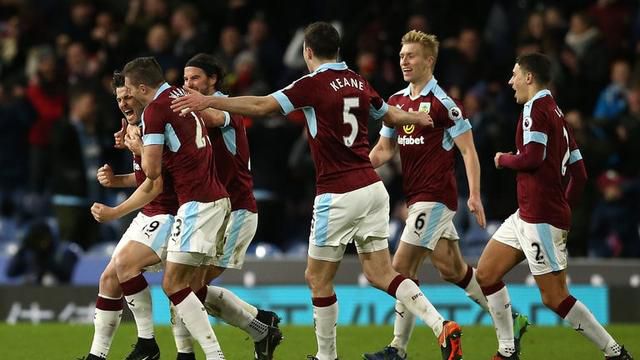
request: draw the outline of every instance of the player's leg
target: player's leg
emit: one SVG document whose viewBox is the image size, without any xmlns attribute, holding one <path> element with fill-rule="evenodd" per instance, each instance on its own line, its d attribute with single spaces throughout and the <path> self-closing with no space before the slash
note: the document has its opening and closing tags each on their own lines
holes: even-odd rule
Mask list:
<svg viewBox="0 0 640 360">
<path fill-rule="evenodd" d="M 149 246 L 137 241 L 129 241 L 118 253 L 115 257 L 116 263 L 116 269 L 125 300 L 134 317 L 137 329 L 138 339 L 132 351 L 127 359 L 131 360 L 148 358 L 149 359 L 158 359 L 160 356 L 160 351 L 155 339 L 152 311 L 152 303 L 150 289 L 143 273 L 144 268 L 160 263 L 160 257 Z"/>
<path fill-rule="evenodd" d="M 205 309 L 201 302 L 191 288 L 192 281 L 196 270 L 204 261 L 206 256 L 214 250 L 218 241 L 222 238 L 229 215 L 230 206 L 228 198 L 224 198 L 212 203 L 187 202 L 181 206 L 174 222 L 171 236 L 168 247 L 167 261 L 163 283 L 163 289 L 170 299 L 191 334 L 200 344 L 208 360 L 215 359 L 224 359 L 220 346 L 211 326 Z"/>
<path fill-rule="evenodd" d="M 122 291 L 119 285 L 115 267 L 115 262 L 112 258 L 101 275 L 99 283 L 99 290 L 94 317 L 94 334 L 90 351 L 86 358 L 88 360 L 106 359 L 108 353 L 115 333 L 120 323 L 123 308 Z"/>
<path fill-rule="evenodd" d="M 582 334 L 602 351 L 607 358 L 620 358 L 623 349 L 595 318 L 589 310 L 583 303 L 571 296 L 567 287 L 566 276 L 567 259 L 566 242 L 568 232 L 548 224 L 526 224 L 525 233 L 531 240 L 530 245 L 525 251 L 530 262 L 530 267 L 540 291 L 543 303 L 549 308 L 571 324 L 574 329 Z"/>
<path fill-rule="evenodd" d="M 506 358 L 517 358 L 517 351 L 514 338 L 513 322 L 511 307 L 511 302 L 508 291 L 502 280 L 505 274 L 522 261 L 522 252 L 517 235 L 517 230 L 515 222 L 517 215 L 513 214 L 504 222 L 484 249 L 479 260 L 476 274 L 477 280 L 482 289 L 487 301 L 496 332 L 499 347 L 498 354 Z"/>
<path fill-rule="evenodd" d="M 314 358 L 321 360 L 337 360 L 336 327 L 338 315 L 338 302 L 333 285 L 333 281 L 346 247 L 345 245 L 320 247 L 310 244 L 306 270 L 305 271 L 305 279 L 311 291 L 312 297 L 314 324 L 318 350 Z"/>
</svg>

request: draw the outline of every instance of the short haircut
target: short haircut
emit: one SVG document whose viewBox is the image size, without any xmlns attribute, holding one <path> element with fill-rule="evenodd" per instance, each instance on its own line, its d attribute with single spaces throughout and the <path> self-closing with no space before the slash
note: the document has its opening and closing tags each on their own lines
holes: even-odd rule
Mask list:
<svg viewBox="0 0 640 360">
<path fill-rule="evenodd" d="M 421 31 L 415 30 L 411 30 L 404 35 L 401 40 L 401 45 L 412 43 L 417 43 L 421 45 L 425 51 L 426 56 L 433 56 L 435 61 L 437 60 L 439 48 L 439 42 L 436 36 L 432 34 L 427 34 Z"/>
<path fill-rule="evenodd" d="M 314 22 L 306 27 L 304 31 L 304 40 L 305 46 L 311 48 L 315 56 L 322 59 L 330 59 L 337 58 L 340 46 L 340 36 L 335 28 L 330 24 L 326 22 Z"/>
<path fill-rule="evenodd" d="M 533 74 L 534 80 L 537 84 L 545 86 L 549 84 L 551 80 L 551 63 L 549 58 L 545 55 L 541 53 L 531 53 L 520 56 L 516 60 L 516 62 L 520 67 L 523 71 L 529 72 Z"/>
<path fill-rule="evenodd" d="M 143 84 L 154 88 L 160 86 L 165 81 L 162 68 L 154 57 L 139 57 L 127 63 L 123 69 L 122 73 L 124 77 L 128 77 L 133 85 Z"/>
<path fill-rule="evenodd" d="M 117 88 L 124 87 L 125 79 L 124 81 L 124 76 L 120 70 L 115 70 L 113 73 L 111 84 L 112 90 L 115 96 L 116 90 Z"/>
<path fill-rule="evenodd" d="M 223 80 L 224 74 L 222 67 L 213 55 L 202 53 L 194 55 L 191 59 L 189 59 L 185 65 L 185 67 L 196 67 L 202 69 L 208 77 L 215 75 L 217 79 L 216 88 L 218 88 L 221 84 Z"/>
</svg>

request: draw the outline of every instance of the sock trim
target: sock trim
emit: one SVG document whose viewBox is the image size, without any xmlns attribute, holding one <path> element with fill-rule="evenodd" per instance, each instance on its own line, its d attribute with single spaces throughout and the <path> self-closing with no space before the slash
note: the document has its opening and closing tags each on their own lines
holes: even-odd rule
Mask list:
<svg viewBox="0 0 640 360">
<path fill-rule="evenodd" d="M 169 298 L 174 305 L 177 305 L 181 303 L 192 291 L 193 290 L 189 287 L 183 288 L 185 289 L 180 290 L 169 296 Z"/>
<path fill-rule="evenodd" d="M 105 311 L 118 311 L 123 310 L 123 302 L 122 298 L 116 299 L 111 299 L 103 297 L 99 295 L 97 298 L 96 303 L 96 309 L 99 309 Z"/>
<path fill-rule="evenodd" d="M 494 284 L 486 287 L 481 287 L 482 291 L 485 296 L 488 296 L 493 294 L 501 290 L 501 289 L 505 287 L 505 283 L 502 281 L 499 282 Z"/>
<path fill-rule="evenodd" d="M 575 304 L 578 301 L 571 295 L 570 295 L 562 301 L 554 311 L 562 318 L 564 319 Z"/>
<path fill-rule="evenodd" d="M 396 292 L 399 286 L 403 281 L 407 279 L 407 278 L 400 274 L 398 274 L 390 283 L 386 292 L 390 295 L 395 298 L 396 296 Z"/>
<path fill-rule="evenodd" d="M 139 274 L 132 278 L 124 282 L 120 283 L 122 289 L 125 296 L 132 295 L 142 291 L 149 286 L 143 274 L 139 272 Z"/>
<path fill-rule="evenodd" d="M 420 286 L 420 282 L 419 279 L 410 279 L 418 286 Z"/>
<path fill-rule="evenodd" d="M 334 294 L 328 297 L 312 297 L 312 302 L 313 306 L 320 307 L 327 307 L 332 305 L 336 303 L 337 301 L 337 297 L 335 293 Z"/>
<path fill-rule="evenodd" d="M 457 286 L 463 289 L 466 289 L 470 282 L 473 276 L 473 268 L 469 265 L 467 265 L 467 270 L 462 280 L 456 283 Z"/>
<path fill-rule="evenodd" d="M 208 289 L 207 285 L 202 287 L 194 293 L 203 304 L 205 303 L 206 296 L 207 296 Z"/>
</svg>

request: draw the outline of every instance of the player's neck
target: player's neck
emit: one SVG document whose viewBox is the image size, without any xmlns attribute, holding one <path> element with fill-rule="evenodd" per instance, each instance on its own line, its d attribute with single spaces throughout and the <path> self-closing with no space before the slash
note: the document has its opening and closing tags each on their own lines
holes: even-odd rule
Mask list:
<svg viewBox="0 0 640 360">
<path fill-rule="evenodd" d="M 433 78 L 433 74 L 429 73 L 422 78 L 412 82 L 410 82 L 410 93 L 411 97 L 415 97 L 419 95 L 425 87 L 429 81 Z"/>
<path fill-rule="evenodd" d="M 528 93 L 527 102 L 531 100 L 538 92 L 547 88 L 546 86 L 540 86 L 534 85 L 536 86 L 529 86 L 528 89 Z"/>
<path fill-rule="evenodd" d="M 309 61 L 309 68 L 310 72 L 314 72 L 315 71 L 321 66 L 325 64 L 333 63 L 337 63 L 337 59 L 325 59 L 313 58 L 313 59 Z"/>
</svg>

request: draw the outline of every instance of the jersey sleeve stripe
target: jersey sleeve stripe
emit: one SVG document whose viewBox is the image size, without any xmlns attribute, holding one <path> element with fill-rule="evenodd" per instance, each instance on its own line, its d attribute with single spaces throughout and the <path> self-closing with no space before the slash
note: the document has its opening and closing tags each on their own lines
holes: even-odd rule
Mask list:
<svg viewBox="0 0 640 360">
<path fill-rule="evenodd" d="M 536 142 L 546 146 L 547 144 L 547 136 L 545 133 L 536 131 L 525 131 L 523 135 L 523 145 L 525 145 L 529 143 L 530 142 Z"/>
<path fill-rule="evenodd" d="M 380 130 L 379 134 L 384 137 L 388 138 L 392 138 L 396 137 L 397 133 L 395 129 L 396 128 L 389 127 L 383 124 Z"/>
<path fill-rule="evenodd" d="M 281 108 L 284 115 L 288 114 L 294 110 L 295 109 L 293 105 L 289 99 L 284 93 L 281 89 L 271 94 L 276 100 L 279 104 Z"/>
<path fill-rule="evenodd" d="M 472 129 L 471 122 L 467 119 L 465 119 L 460 121 L 456 121 L 454 126 L 450 127 L 446 130 L 452 138 L 456 139 L 455 138 Z"/>
<path fill-rule="evenodd" d="M 150 145 L 164 145 L 164 141 L 165 137 L 164 134 L 147 134 L 143 136 L 143 143 L 145 146 Z"/>
<path fill-rule="evenodd" d="M 383 117 L 388 111 L 388 105 L 387 103 L 383 101 L 382 105 L 379 109 L 375 109 L 374 105 L 370 105 L 369 115 L 375 120 L 377 120 Z"/>
<path fill-rule="evenodd" d="M 226 127 L 230 125 L 231 121 L 231 118 L 229 112 L 225 111 L 223 112 L 224 114 L 225 120 L 223 126 L 221 127 Z"/>
<path fill-rule="evenodd" d="M 574 149 L 576 150 L 571 151 L 569 159 L 569 164 L 572 164 L 578 161 L 582 160 L 582 156 L 580 150 L 578 149 Z"/>
</svg>

